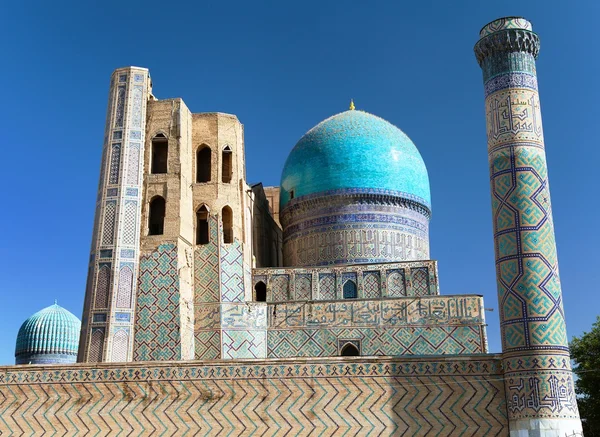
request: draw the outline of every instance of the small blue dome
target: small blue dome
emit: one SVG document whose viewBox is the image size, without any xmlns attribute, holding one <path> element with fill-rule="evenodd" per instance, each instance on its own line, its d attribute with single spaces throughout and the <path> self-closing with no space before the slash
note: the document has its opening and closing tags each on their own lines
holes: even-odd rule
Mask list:
<svg viewBox="0 0 600 437">
<path fill-rule="evenodd" d="M 427 169 L 419 152 L 408 136 L 395 126 L 379 117 L 359 110 L 349 110 L 333 116 L 316 125 L 301 138 L 291 152 L 286 162 L 282 173 L 280 206 L 282 210 L 290 199 L 290 190 L 295 198 L 318 193 L 350 188 L 363 189 L 388 190 L 430 207 L 430 190 Z"/>
<path fill-rule="evenodd" d="M 21 326 L 18 333 L 15 352 L 16 364 L 42 364 L 75 363 L 77 356 L 81 326 L 80 320 L 70 312 L 56 304 L 43 309 L 29 317 Z"/>
</svg>

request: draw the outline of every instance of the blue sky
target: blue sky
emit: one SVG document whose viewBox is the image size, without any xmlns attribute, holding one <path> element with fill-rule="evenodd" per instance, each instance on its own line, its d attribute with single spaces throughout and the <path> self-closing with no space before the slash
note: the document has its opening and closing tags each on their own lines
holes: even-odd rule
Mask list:
<svg viewBox="0 0 600 437">
<path fill-rule="evenodd" d="M 439 1 L 401 2 L 356 1 L 246 2 L 94 2 L 4 2 L 0 9 L 3 62 L 0 71 L 3 103 L 1 107 L 3 167 L 0 178 L 4 191 L 0 219 L 0 293 L 4 315 L 0 320 L 0 364 L 12 364 L 17 330 L 24 319 L 55 301 L 81 317 L 110 74 L 114 68 L 129 65 L 149 67 L 157 98 L 182 97 L 193 112 L 221 111 L 236 114 L 244 124 L 248 181 L 278 186 L 283 162 L 298 139 L 320 120 L 346 109 L 351 97 L 359 108 L 385 118 L 405 131 L 418 147 L 428 168 L 432 190 L 431 256 L 439 261 L 441 294 L 481 293 L 492 312 L 487 314 L 490 351 L 500 351 L 482 80 L 472 49 L 481 26 L 500 16 L 519 15 L 529 18 L 542 41 L 538 73 L 565 310 L 570 337 L 589 329 L 600 309 L 598 293 L 599 252 L 597 163 L 600 157 L 597 137 L 600 60 L 597 56 L 599 1 L 560 2 L 531 0 L 526 2 Z"/>
</svg>

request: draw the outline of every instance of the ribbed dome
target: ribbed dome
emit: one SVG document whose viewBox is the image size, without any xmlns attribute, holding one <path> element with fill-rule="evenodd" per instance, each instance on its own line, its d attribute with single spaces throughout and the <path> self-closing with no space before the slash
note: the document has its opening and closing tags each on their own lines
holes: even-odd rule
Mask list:
<svg viewBox="0 0 600 437">
<path fill-rule="evenodd" d="M 17 338 L 15 354 L 17 364 L 28 363 L 56 363 L 75 362 L 78 350 L 81 322 L 74 314 L 56 304 L 45 308 L 29 317 L 20 327 Z"/>
<path fill-rule="evenodd" d="M 377 116 L 358 110 L 349 110 L 333 116 L 316 125 L 301 138 L 289 155 L 282 174 L 280 207 L 283 209 L 290 199 L 290 191 L 293 190 L 294 198 L 333 190 L 354 188 L 361 189 L 387 190 L 430 207 L 430 191 L 428 175 L 423 159 L 413 142 L 397 127 Z"/>
</svg>

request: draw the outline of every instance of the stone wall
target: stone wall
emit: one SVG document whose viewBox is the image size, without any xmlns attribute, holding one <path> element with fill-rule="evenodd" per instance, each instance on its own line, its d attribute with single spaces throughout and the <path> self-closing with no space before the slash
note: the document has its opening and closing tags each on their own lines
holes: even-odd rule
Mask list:
<svg viewBox="0 0 600 437">
<path fill-rule="evenodd" d="M 77 434 L 112 435 L 310 435 L 441 435 L 508 436 L 506 405 L 498 355 L 434 358 L 356 358 L 219 361 L 200 362 L 113 364 L 54 366 L 26 366 L 0 367 L 0 435 L 73 435 Z"/>
</svg>

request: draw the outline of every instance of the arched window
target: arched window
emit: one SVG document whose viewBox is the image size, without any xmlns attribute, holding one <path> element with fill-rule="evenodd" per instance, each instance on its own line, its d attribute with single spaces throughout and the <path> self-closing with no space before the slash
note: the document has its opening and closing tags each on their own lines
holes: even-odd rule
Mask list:
<svg viewBox="0 0 600 437">
<path fill-rule="evenodd" d="M 360 352 L 357 347 L 353 344 L 351 343 L 347 343 L 342 347 L 340 356 L 360 356 Z"/>
<path fill-rule="evenodd" d="M 205 244 L 209 243 L 209 231 L 208 216 L 209 212 L 206 206 L 202 205 L 196 212 L 196 244 Z"/>
<path fill-rule="evenodd" d="M 232 178 L 232 149 L 227 145 L 223 148 L 222 157 L 222 183 L 229 183 Z"/>
<path fill-rule="evenodd" d="M 201 146 L 198 150 L 196 156 L 196 182 L 201 183 L 206 182 L 210 182 L 211 178 L 211 149 L 207 146 Z"/>
<path fill-rule="evenodd" d="M 149 220 L 148 224 L 149 230 L 149 235 L 162 235 L 164 231 L 165 207 L 165 200 L 162 196 L 157 196 L 151 200 L 149 208 Z"/>
<path fill-rule="evenodd" d="M 264 282 L 260 281 L 254 286 L 255 292 L 255 301 L 260 302 L 266 302 L 266 285 Z"/>
<path fill-rule="evenodd" d="M 151 174 L 162 174 L 167 173 L 168 161 L 168 141 L 166 137 L 162 134 L 157 134 L 152 140 Z"/>
<path fill-rule="evenodd" d="M 343 298 L 346 299 L 356 299 L 357 297 L 357 288 L 355 282 L 351 280 L 349 280 L 344 283 L 343 288 Z"/>
<path fill-rule="evenodd" d="M 233 243 L 233 222 L 232 211 L 230 207 L 226 206 L 222 210 L 223 234 L 223 239 L 224 243 Z"/>
</svg>

